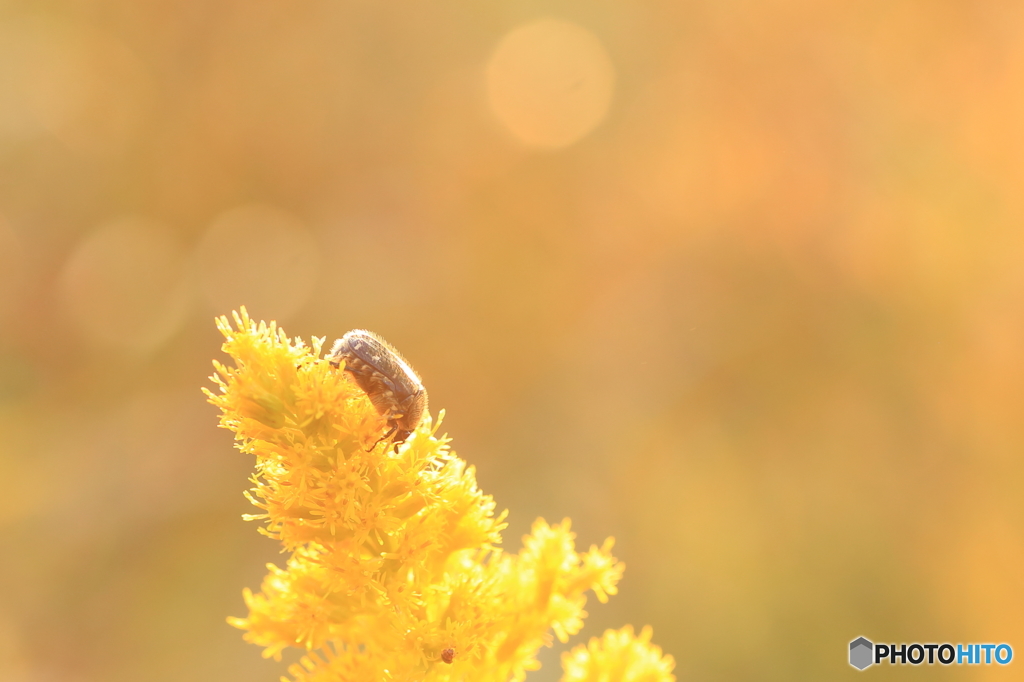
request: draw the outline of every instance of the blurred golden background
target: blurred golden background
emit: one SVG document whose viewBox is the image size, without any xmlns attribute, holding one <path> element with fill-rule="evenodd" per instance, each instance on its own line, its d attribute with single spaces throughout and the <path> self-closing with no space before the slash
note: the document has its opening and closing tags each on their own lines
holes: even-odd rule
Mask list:
<svg viewBox="0 0 1024 682">
<path fill-rule="evenodd" d="M 481 487 L 511 512 L 505 546 L 514 552 L 534 517 L 571 518 L 583 547 L 613 534 L 627 569 L 619 596 L 597 605 L 574 643 L 626 623 L 654 625 L 654 641 L 677 659 L 679 680 L 803 680 L 851 676 L 846 644 L 861 634 L 877 642 L 1008 642 L 1024 654 L 1024 470 L 1024 6 L 984 0 L 490 2 L 11 0 L 0 6 L 0 675 L 6 682 L 276 680 L 286 666 L 265 661 L 223 618 L 244 613 L 240 590 L 257 585 L 278 547 L 240 519 L 250 460 L 236 452 L 201 393 L 221 341 L 211 319 L 245 303 L 254 317 L 278 320 L 291 335 L 337 337 L 353 327 L 372 328 L 396 345 L 420 372 L 459 454 L 477 466 Z M 944 679 L 1010 679 L 1014 666 L 946 668 Z M 557 680 L 559 646 L 530 680 Z M 909 671 L 882 667 L 866 673 L 885 680 Z"/>
</svg>

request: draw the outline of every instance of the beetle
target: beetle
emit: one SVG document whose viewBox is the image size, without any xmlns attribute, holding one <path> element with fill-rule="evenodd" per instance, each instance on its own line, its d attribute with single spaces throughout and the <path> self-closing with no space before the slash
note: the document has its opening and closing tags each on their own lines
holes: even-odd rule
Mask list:
<svg viewBox="0 0 1024 682">
<path fill-rule="evenodd" d="M 441 653 L 441 657 L 442 661 L 448 664 L 452 664 L 455 654 L 455 650 L 452 648 L 446 648 Z"/>
<path fill-rule="evenodd" d="M 395 449 L 409 437 L 419 424 L 427 410 L 428 396 L 420 378 L 398 351 L 381 337 L 367 330 L 357 329 L 348 332 L 334 343 L 329 360 L 330 364 L 337 368 L 344 361 L 344 370 L 366 394 L 378 413 L 387 419 L 388 430 L 378 443 L 394 437 L 393 442 Z"/>
</svg>

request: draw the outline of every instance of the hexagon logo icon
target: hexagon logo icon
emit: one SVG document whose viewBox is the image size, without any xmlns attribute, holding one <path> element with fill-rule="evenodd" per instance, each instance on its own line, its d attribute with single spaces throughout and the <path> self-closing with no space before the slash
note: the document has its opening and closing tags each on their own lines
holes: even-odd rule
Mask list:
<svg viewBox="0 0 1024 682">
<path fill-rule="evenodd" d="M 863 637 L 859 637 L 849 643 L 849 664 L 859 670 L 863 670 L 873 664 L 873 643 Z"/>
</svg>

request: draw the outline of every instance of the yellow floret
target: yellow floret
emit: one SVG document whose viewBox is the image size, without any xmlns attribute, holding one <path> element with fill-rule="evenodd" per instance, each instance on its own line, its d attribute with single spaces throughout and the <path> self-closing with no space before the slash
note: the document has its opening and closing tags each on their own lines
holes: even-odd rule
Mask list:
<svg viewBox="0 0 1024 682">
<path fill-rule="evenodd" d="M 643 628 L 639 636 L 635 635 L 632 626 L 628 625 L 619 630 L 607 630 L 601 638 L 591 638 L 587 645 L 580 645 L 562 655 L 563 675 L 561 682 L 674 682 L 676 678 L 671 672 L 676 664 L 671 656 L 663 656 L 660 647 L 651 644 L 652 630 L 649 626 Z"/>
</svg>

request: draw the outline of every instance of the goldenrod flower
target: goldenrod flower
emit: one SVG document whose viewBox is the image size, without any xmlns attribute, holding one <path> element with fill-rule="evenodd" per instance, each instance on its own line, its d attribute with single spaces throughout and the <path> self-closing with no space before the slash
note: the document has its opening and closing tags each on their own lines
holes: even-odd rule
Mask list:
<svg viewBox="0 0 1024 682">
<path fill-rule="evenodd" d="M 378 441 L 386 425 L 367 397 L 346 375 L 319 357 L 325 339 L 292 340 L 274 323 L 255 323 L 244 310 L 233 314 L 235 326 L 222 316 L 216 323 L 226 339 L 223 348 L 236 361 L 233 369 L 215 361 L 217 393 L 206 391 L 210 401 L 222 410 L 221 426 L 233 430 L 239 450 L 256 456 L 256 469 L 247 498 L 263 512 L 246 517 L 263 521 L 261 532 L 280 541 L 291 554 L 284 569 L 271 565 L 259 593 L 244 591 L 249 616 L 228 621 L 246 631 L 245 640 L 264 646 L 264 656 L 278 658 L 286 646 L 304 649 L 308 654 L 289 670 L 298 682 L 445 680 L 496 681 L 523 680 L 526 671 L 537 668 L 536 652 L 551 641 L 551 630 L 563 642 L 581 629 L 587 592 L 593 591 L 602 603 L 615 592 L 624 567 L 610 554 L 612 539 L 582 554 L 576 552 L 568 520 L 554 526 L 537 519 L 519 554 L 513 556 L 498 549 L 506 513 L 495 515 L 494 500 L 477 489 L 474 470 L 455 455 L 429 415 L 398 450 Z"/>
<path fill-rule="evenodd" d="M 675 665 L 673 656 L 663 656 L 660 647 L 651 644 L 652 628 L 644 627 L 638 638 L 630 625 L 618 630 L 607 630 L 601 638 L 592 638 L 587 645 L 579 645 L 562 655 L 563 675 L 561 682 L 674 682 L 676 678 L 671 672 Z"/>
</svg>

